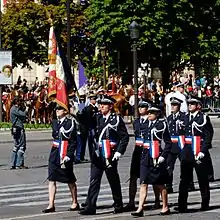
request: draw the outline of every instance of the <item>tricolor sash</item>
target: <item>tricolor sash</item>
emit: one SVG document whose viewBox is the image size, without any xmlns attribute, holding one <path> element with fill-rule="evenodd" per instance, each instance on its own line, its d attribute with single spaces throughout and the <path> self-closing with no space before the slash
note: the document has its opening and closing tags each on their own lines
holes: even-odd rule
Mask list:
<svg viewBox="0 0 220 220">
<path fill-rule="evenodd" d="M 151 141 L 150 151 L 150 155 L 153 159 L 157 159 L 159 156 L 159 141 Z"/>
<path fill-rule="evenodd" d="M 52 147 L 59 148 L 60 141 L 58 140 L 53 140 L 53 142 Z"/>
<path fill-rule="evenodd" d="M 171 136 L 171 139 L 172 143 L 178 143 L 178 147 L 182 150 L 184 148 L 185 142 L 185 136 L 181 135 L 182 136 Z"/>
<path fill-rule="evenodd" d="M 151 143 L 150 141 L 145 141 L 143 145 L 143 148 L 148 149 L 150 149 Z"/>
<path fill-rule="evenodd" d="M 59 151 L 60 155 L 60 157 L 61 163 L 62 161 L 67 154 L 68 142 L 67 140 L 62 140 L 60 143 Z"/>
<path fill-rule="evenodd" d="M 135 143 L 136 146 L 143 146 L 144 145 L 144 141 L 143 138 L 136 138 Z"/>
<path fill-rule="evenodd" d="M 116 146 L 116 142 L 108 140 L 109 139 L 104 139 L 106 140 L 101 140 L 101 142 L 99 144 L 101 149 L 101 153 L 104 158 L 109 159 L 111 156 L 111 149 L 112 149 Z"/>
<path fill-rule="evenodd" d="M 195 157 L 197 157 L 199 152 L 201 151 L 201 137 L 199 136 L 193 136 L 192 139 L 192 150 L 194 154 Z"/>
</svg>

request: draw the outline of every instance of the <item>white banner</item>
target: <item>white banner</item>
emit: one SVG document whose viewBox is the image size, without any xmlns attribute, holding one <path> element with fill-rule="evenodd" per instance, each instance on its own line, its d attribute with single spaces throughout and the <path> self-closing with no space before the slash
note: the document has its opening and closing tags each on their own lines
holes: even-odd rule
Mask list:
<svg viewBox="0 0 220 220">
<path fill-rule="evenodd" d="M 12 65 L 12 51 L 3 50 L 1 51 L 0 52 L 0 85 L 11 85 L 13 82 Z"/>
</svg>

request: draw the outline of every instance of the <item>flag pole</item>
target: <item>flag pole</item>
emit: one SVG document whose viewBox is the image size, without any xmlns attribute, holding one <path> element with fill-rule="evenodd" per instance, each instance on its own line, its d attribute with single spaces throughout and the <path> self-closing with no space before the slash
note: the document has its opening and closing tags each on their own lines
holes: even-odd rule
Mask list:
<svg viewBox="0 0 220 220">
<path fill-rule="evenodd" d="M 2 112 L 3 113 L 2 95 L 3 91 L 2 92 L 3 89 L 1 83 L 0 85 L 0 122 L 4 121 L 3 120 L 2 114 L 3 116 Z M 1 28 L 1 24 L 2 10 L 1 0 L 0 1 L 0 51 L 2 48 L 2 43 Z"/>
</svg>

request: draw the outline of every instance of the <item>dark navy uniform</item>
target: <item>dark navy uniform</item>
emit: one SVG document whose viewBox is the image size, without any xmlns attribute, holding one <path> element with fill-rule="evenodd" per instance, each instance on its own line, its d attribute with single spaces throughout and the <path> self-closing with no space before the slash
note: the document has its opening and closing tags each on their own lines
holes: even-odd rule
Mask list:
<svg viewBox="0 0 220 220">
<path fill-rule="evenodd" d="M 190 182 L 193 171 L 193 167 L 195 167 L 201 193 L 202 201 L 202 209 L 205 209 L 209 207 L 210 194 L 209 185 L 207 165 L 207 155 L 208 149 L 211 143 L 211 138 L 213 135 L 212 131 L 209 129 L 209 125 L 207 121 L 207 116 L 200 112 L 195 115 L 190 114 L 192 113 L 186 115 L 184 119 L 185 131 L 185 145 L 183 149 L 180 154 L 181 166 L 181 172 L 179 190 L 179 196 L 178 200 L 179 208 L 179 212 L 184 211 L 183 212 L 187 210 L 188 186 Z M 203 153 L 205 155 L 204 158 L 197 160 L 196 158 L 196 154 L 198 151 Z"/>
<path fill-rule="evenodd" d="M 167 119 L 168 124 L 168 128 L 171 136 L 172 145 L 170 153 L 168 156 L 167 160 L 167 164 L 169 173 L 169 182 L 167 185 L 168 189 L 172 189 L 173 177 L 173 173 L 176 160 L 181 150 L 181 143 L 184 144 L 184 137 L 181 133 L 182 126 L 184 122 L 185 114 L 185 113 L 179 111 L 179 112 L 169 115 Z"/>
<path fill-rule="evenodd" d="M 82 214 L 95 214 L 96 210 L 96 203 L 100 189 L 102 175 L 104 171 L 105 172 L 111 188 L 114 202 L 114 206 L 122 208 L 122 196 L 121 189 L 120 180 L 117 167 L 118 163 L 117 161 L 112 161 L 113 156 L 115 152 L 120 152 L 118 153 L 124 154 L 129 140 L 129 136 L 124 122 L 122 118 L 114 113 L 110 113 L 109 117 L 106 120 L 101 114 L 97 116 L 97 143 L 98 141 L 97 147 L 93 152 L 91 167 L 90 185 L 86 202 L 86 206 L 84 210 L 79 213 Z"/>
<path fill-rule="evenodd" d="M 169 175 L 168 174 L 166 162 L 164 162 L 160 164 L 156 164 L 158 158 L 161 156 L 166 160 L 169 154 L 172 145 L 171 144 L 171 140 L 166 121 L 163 119 L 158 119 L 154 121 L 153 122 L 148 120 L 147 125 L 148 129 L 146 133 L 144 133 L 144 144 L 142 153 L 141 157 L 140 176 L 140 183 L 143 184 L 162 185 L 167 183 Z M 159 151 L 159 153 L 154 160 L 151 153 L 152 151 L 152 146 L 158 146 L 159 148 L 158 153 Z M 162 139 L 164 141 L 165 145 L 164 149 L 162 149 L 161 144 Z"/>
<path fill-rule="evenodd" d="M 132 156 L 130 172 L 131 177 L 132 176 L 134 176 L 138 178 L 140 177 L 140 162 L 142 151 L 143 144 L 144 140 L 143 141 L 144 134 L 146 134 L 148 129 L 147 125 L 148 123 L 146 122 L 148 121 L 143 118 L 139 118 L 135 120 L 133 125 L 135 136 L 135 147 Z"/>
<path fill-rule="evenodd" d="M 88 140 L 88 144 L 90 159 L 92 158 L 92 154 L 94 146 L 94 134 L 96 126 L 96 113 L 98 112 L 98 108 L 90 103 L 89 105 L 84 108 L 80 117 L 80 122 L 83 124 L 84 128 L 82 134 L 82 145 L 81 154 L 81 158 L 84 159 L 86 147 L 87 138 Z"/>
<path fill-rule="evenodd" d="M 49 158 L 49 164 L 48 168 L 49 174 L 48 180 L 51 181 L 56 181 L 64 183 L 72 183 L 76 182 L 76 178 L 73 172 L 74 151 L 75 151 L 77 145 L 76 138 L 76 130 L 74 120 L 67 118 L 66 117 L 60 125 L 58 121 L 59 120 L 53 120 L 52 123 L 52 136 L 54 140 L 53 143 Z M 63 157 L 66 156 L 70 158 L 70 161 L 66 162 L 64 167 L 61 166 L 61 157 Z"/>
</svg>

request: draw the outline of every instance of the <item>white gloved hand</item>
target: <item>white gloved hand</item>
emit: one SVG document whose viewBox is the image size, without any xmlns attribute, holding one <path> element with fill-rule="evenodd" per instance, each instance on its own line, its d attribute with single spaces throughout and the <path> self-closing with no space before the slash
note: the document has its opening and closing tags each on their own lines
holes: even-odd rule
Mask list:
<svg viewBox="0 0 220 220">
<path fill-rule="evenodd" d="M 71 160 L 70 159 L 68 156 L 65 156 L 62 161 L 61 164 L 63 164 Z"/>
<path fill-rule="evenodd" d="M 164 162 L 165 161 L 164 157 L 160 156 L 158 159 L 158 162 L 156 163 L 160 164 Z"/>
<path fill-rule="evenodd" d="M 112 161 L 119 160 L 120 156 L 121 158 L 121 153 L 117 152 L 115 152 L 114 157 L 113 155 Z"/>
<path fill-rule="evenodd" d="M 196 160 L 200 160 L 200 159 L 204 158 L 205 155 L 203 154 L 205 153 L 199 152 L 197 157 Z"/>
</svg>

